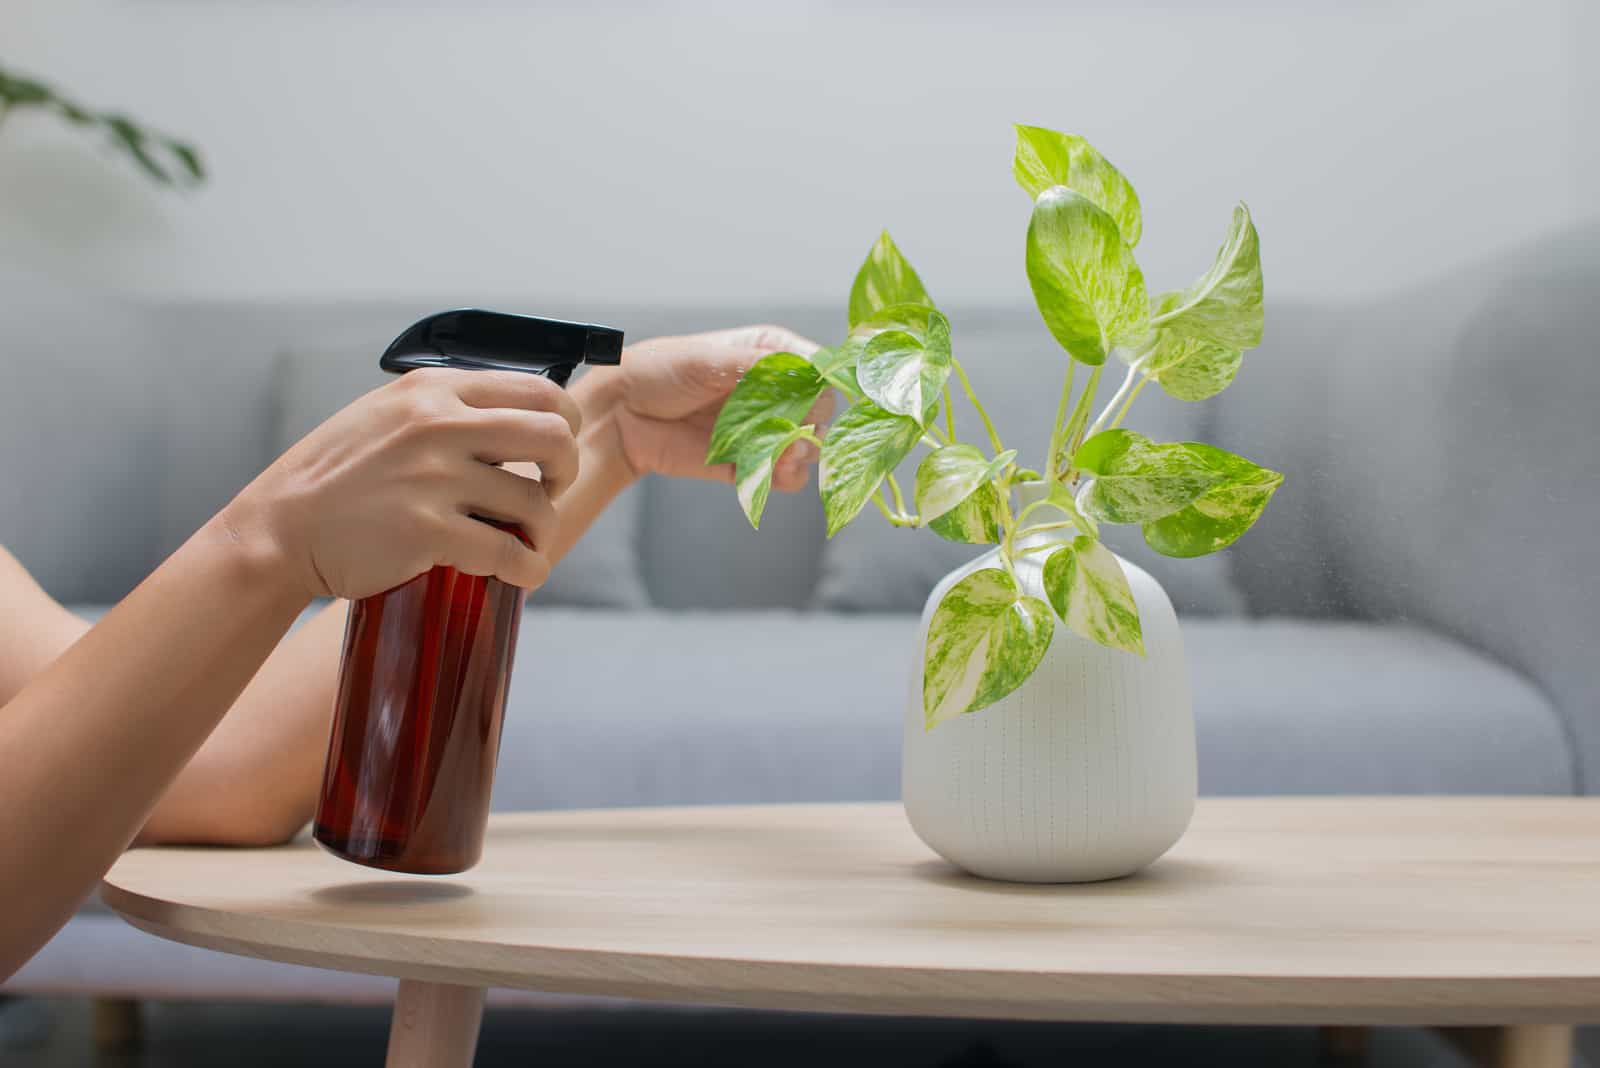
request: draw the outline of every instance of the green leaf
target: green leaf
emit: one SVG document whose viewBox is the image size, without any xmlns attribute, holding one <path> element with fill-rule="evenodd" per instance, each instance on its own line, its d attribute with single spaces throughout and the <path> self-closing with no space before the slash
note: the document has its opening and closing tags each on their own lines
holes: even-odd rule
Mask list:
<svg viewBox="0 0 1600 1068">
<path fill-rule="evenodd" d="M 917 274 L 885 231 L 880 236 L 856 275 L 849 296 L 848 319 L 852 331 L 858 324 L 868 321 L 880 310 L 902 304 L 933 305 L 932 301 Z"/>
<path fill-rule="evenodd" d="M 791 420 L 781 417 L 769 417 L 749 428 L 740 440 L 740 451 L 735 463 L 735 484 L 738 500 L 752 527 L 758 529 L 762 513 L 770 493 L 774 464 L 783 451 L 804 435 L 812 432 L 813 426 L 798 426 Z"/>
<path fill-rule="evenodd" d="M 101 124 L 112 134 L 113 138 L 121 147 L 149 177 L 161 184 L 171 184 L 172 178 L 148 149 L 146 133 L 127 117 L 119 115 L 108 115 L 101 118 Z"/>
<path fill-rule="evenodd" d="M 1016 455 L 1016 450 L 1007 450 L 989 461 L 976 447 L 961 442 L 938 448 L 922 459 L 916 474 L 915 497 L 918 513 L 927 523 L 949 512 L 974 493 L 979 487 L 992 481 Z"/>
<path fill-rule="evenodd" d="M 1262 276 L 1258 236 L 1246 206 L 1242 202 L 1235 207 L 1229 230 L 1211 268 L 1197 282 L 1180 292 L 1165 294 L 1157 300 L 1154 312 L 1156 324 L 1182 337 L 1208 341 L 1222 348 L 1244 350 L 1260 345 L 1264 324 Z"/>
<path fill-rule="evenodd" d="M 1101 365 L 1112 347 L 1135 340 L 1147 331 L 1148 300 L 1142 273 L 1112 217 L 1081 194 L 1060 186 L 1046 190 L 1036 201 L 1027 236 L 1026 269 L 1039 310 L 1054 337 L 1073 358 L 1090 365 Z"/>
<path fill-rule="evenodd" d="M 888 412 L 871 402 L 863 400 L 848 408 L 832 426 L 822 445 L 819 469 L 820 492 L 827 523 L 827 536 L 831 537 L 855 517 L 884 479 L 910 451 L 923 432 L 916 419 Z"/>
<path fill-rule="evenodd" d="M 1183 337 L 1165 329 L 1155 331 L 1152 345 L 1137 357 L 1141 371 L 1177 400 L 1200 401 L 1215 395 L 1227 387 L 1237 375 L 1243 356 L 1242 350 L 1226 348 L 1208 340 Z"/>
<path fill-rule="evenodd" d="M 1142 215 L 1139 201 L 1132 184 L 1083 137 L 1032 126 L 1018 125 L 1013 171 L 1018 184 L 1034 199 L 1053 186 L 1064 186 L 1080 193 L 1113 217 L 1126 244 L 1131 248 L 1138 244 L 1142 231 Z"/>
<path fill-rule="evenodd" d="M 1219 481 L 1189 505 L 1166 516 L 1143 524 L 1142 530 L 1146 543 L 1157 552 L 1170 557 L 1194 557 L 1217 551 L 1233 543 L 1255 523 L 1282 482 L 1283 475 L 1213 446 L 1192 442 L 1184 446 L 1219 477 Z"/>
<path fill-rule="evenodd" d="M 45 104 L 62 102 L 55 92 L 46 85 L 34 79 L 11 75 L 0 72 L 0 98 L 10 106 L 36 106 Z"/>
<path fill-rule="evenodd" d="M 1049 606 L 1039 599 L 1021 594 L 1010 576 L 1003 570 L 985 567 L 963 578 L 946 592 L 931 618 L 924 656 L 923 703 L 927 730 L 955 716 L 984 708 L 1015 690 L 1033 673 L 1053 638 L 1054 622 Z"/>
<path fill-rule="evenodd" d="M 206 176 L 206 172 L 203 161 L 199 152 L 195 147 L 187 143 L 169 139 L 166 143 L 169 150 L 179 161 L 187 173 L 192 182 L 202 182 Z"/>
<path fill-rule="evenodd" d="M 1157 444 L 1134 432 L 1120 428 L 1102 432 L 1084 443 L 1073 457 L 1073 465 L 1095 477 L 1079 501 L 1084 511 L 1099 519 L 1116 523 L 1144 522 L 1169 515 L 1196 500 L 1223 478 L 1196 454 L 1181 443 Z"/>
<path fill-rule="evenodd" d="M 998 544 L 1003 533 L 1000 512 L 1000 497 L 994 485 L 985 482 L 956 506 L 928 523 L 928 528 L 938 536 L 949 541 L 968 544 Z"/>
<path fill-rule="evenodd" d="M 856 371 L 859 385 L 863 393 L 886 411 L 915 418 L 922 422 L 931 414 L 952 371 L 952 359 L 949 323 L 941 313 L 929 310 L 922 338 L 900 329 L 886 330 L 871 337 L 860 357 Z"/>
<path fill-rule="evenodd" d="M 1138 611 L 1126 577 L 1116 557 L 1097 540 L 1081 534 L 1069 544 L 1051 554 L 1044 567 L 1043 582 L 1051 605 L 1072 632 L 1102 645 L 1143 655 L 1144 649 Z"/>
<path fill-rule="evenodd" d="M 741 442 L 752 428 L 769 418 L 780 417 L 798 426 L 825 387 L 822 377 L 807 358 L 791 353 L 773 353 L 756 362 L 733 389 L 724 403 L 711 432 L 706 464 L 717 464 L 736 460 L 742 451 Z"/>
<path fill-rule="evenodd" d="M 939 314 L 930 303 L 899 303 L 875 310 L 870 317 L 852 325 L 850 332 L 851 338 L 869 339 L 873 336 L 887 330 L 902 330 L 911 334 L 920 342 L 926 341 L 932 316 Z M 944 326 L 948 331 L 948 322 Z"/>
<path fill-rule="evenodd" d="M 821 348 L 811 355 L 810 362 L 827 384 L 844 391 L 853 399 L 859 399 L 862 394 L 856 372 L 858 360 L 865 347 L 865 342 L 851 338 L 838 346 Z"/>
</svg>

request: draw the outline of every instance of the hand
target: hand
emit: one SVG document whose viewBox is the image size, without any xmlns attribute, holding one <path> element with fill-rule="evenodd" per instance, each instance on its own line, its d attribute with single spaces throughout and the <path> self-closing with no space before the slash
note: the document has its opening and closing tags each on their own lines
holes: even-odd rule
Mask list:
<svg viewBox="0 0 1600 1068">
<path fill-rule="evenodd" d="M 242 492 L 220 517 L 237 539 L 247 531 L 266 533 L 296 582 L 310 595 L 360 599 L 394 587 L 440 564 L 474 575 L 490 575 L 531 590 L 545 582 L 551 566 L 545 550 L 555 539 L 558 523 L 552 503 L 577 475 L 579 410 L 572 398 L 548 380 L 520 373 L 426 369 L 412 372 L 352 403 L 295 445 Z M 535 461 L 542 478 L 530 478 L 493 466 L 508 461 Z M 475 514 L 519 525 L 528 542 L 470 517 Z"/>
<path fill-rule="evenodd" d="M 633 475 L 654 474 L 732 482 L 732 464 L 707 466 L 704 461 L 711 429 L 726 397 L 754 362 L 774 352 L 787 351 L 808 357 L 818 345 L 778 326 L 750 326 L 685 336 L 650 339 L 628 347 L 618 368 L 593 368 L 573 387 L 592 426 L 599 427 L 607 416 L 614 425 L 614 439 Z M 782 491 L 795 491 L 806 485 L 810 464 L 818 458 L 815 445 L 800 441 L 785 451 L 774 468 L 773 486 Z M 820 437 L 835 408 L 832 390 L 825 392 L 803 422 L 815 423 Z"/>
</svg>

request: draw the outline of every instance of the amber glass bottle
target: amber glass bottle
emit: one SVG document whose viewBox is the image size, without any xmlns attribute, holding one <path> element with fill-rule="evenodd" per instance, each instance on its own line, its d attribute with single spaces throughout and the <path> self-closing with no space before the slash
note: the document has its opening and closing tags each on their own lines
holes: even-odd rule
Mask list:
<svg viewBox="0 0 1600 1068">
<path fill-rule="evenodd" d="M 362 864 L 421 874 L 455 873 L 472 867 L 480 858 L 524 592 L 498 580 L 438 567 L 387 593 L 351 604 L 330 751 L 314 833 L 317 840 L 342 857 Z"/>
<path fill-rule="evenodd" d="M 400 586 L 350 605 L 331 739 L 314 830 L 315 839 L 334 854 L 360 864 L 415 874 L 448 874 L 471 868 L 481 856 L 524 591 L 490 577 L 473 576 L 438 566 Z M 527 371 L 564 385 L 577 363 L 619 363 L 622 333 L 602 327 L 473 310 L 442 313 L 421 321 L 396 340 L 379 363 L 397 373 L 424 366 Z M 494 523 L 521 536 L 517 527 Z"/>
</svg>

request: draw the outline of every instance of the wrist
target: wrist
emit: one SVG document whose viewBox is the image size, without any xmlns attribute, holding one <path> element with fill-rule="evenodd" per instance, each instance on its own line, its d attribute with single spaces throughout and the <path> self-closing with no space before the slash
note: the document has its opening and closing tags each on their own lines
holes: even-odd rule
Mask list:
<svg viewBox="0 0 1600 1068">
<path fill-rule="evenodd" d="M 635 466 L 627 454 L 617 408 L 611 408 L 591 417 L 587 413 L 578 437 L 580 452 L 580 481 L 604 492 L 608 498 L 637 481 L 644 473 Z"/>
<path fill-rule="evenodd" d="M 580 470 L 584 479 L 618 483 L 615 488 L 619 490 L 636 481 L 644 474 L 628 456 L 621 425 L 623 411 L 623 383 L 620 372 L 609 368 L 596 368 L 587 372 L 572 388 L 571 392 L 580 409 L 583 419 L 578 439 L 582 455 Z"/>
<path fill-rule="evenodd" d="M 330 595 L 318 575 L 307 575 L 279 531 L 274 527 L 267 512 L 245 494 L 241 494 L 201 528 L 196 540 L 204 542 L 238 580 L 274 599 L 296 604 L 296 613 L 316 597 Z"/>
</svg>

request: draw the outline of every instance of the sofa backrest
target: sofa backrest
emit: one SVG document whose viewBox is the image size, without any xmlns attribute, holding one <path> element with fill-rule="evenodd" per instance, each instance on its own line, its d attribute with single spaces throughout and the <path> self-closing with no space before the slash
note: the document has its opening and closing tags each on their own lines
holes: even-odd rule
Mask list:
<svg viewBox="0 0 1600 1068">
<path fill-rule="evenodd" d="M 1591 221 L 1453 275 L 1341 310 L 1269 321 L 1268 343 L 1218 406 L 1222 443 L 1275 460 L 1292 476 L 1252 536 L 1256 551 L 1240 557 L 1239 578 L 1254 606 L 1277 612 L 1329 611 L 1361 617 L 1411 619 L 1460 638 L 1533 676 L 1563 712 L 1578 758 L 1577 779 L 1591 793 L 1600 786 L 1600 567 L 1595 560 L 1596 531 L 1600 529 L 1600 345 L 1589 315 L 1600 294 L 1600 223 Z"/>
<path fill-rule="evenodd" d="M 1248 356 L 1237 383 L 1215 401 L 1193 407 L 1142 397 L 1130 423 L 1163 438 L 1203 437 L 1285 471 L 1288 480 L 1258 528 L 1216 561 L 1155 562 L 1181 609 L 1230 612 L 1243 596 L 1252 612 L 1411 618 L 1455 635 L 1528 672 L 1552 694 L 1566 717 L 1587 787 L 1600 785 L 1600 662 L 1587 653 L 1600 636 L 1600 576 L 1591 549 L 1600 521 L 1600 355 L 1586 315 L 1600 287 L 1600 225 L 1588 224 L 1451 277 L 1346 308 L 1270 300 L 1266 343 Z M 0 538 L 62 601 L 115 601 L 297 435 L 373 381 L 375 356 L 402 325 L 453 300 L 332 306 L 222 305 L 141 306 L 0 270 Z M 913 608 L 932 581 L 972 550 L 916 534 L 880 530 L 871 515 L 825 545 L 815 493 L 773 498 L 759 534 L 748 529 L 727 486 L 651 480 L 631 491 L 541 596 L 553 602 L 684 609 L 770 607 L 892 611 Z M 1020 426 L 1015 443 L 1034 456 L 1048 427 L 1061 358 L 1029 309 L 954 311 L 956 346 L 1002 427 Z M 528 300 L 526 307 L 623 325 L 634 338 L 769 319 L 825 340 L 839 332 L 838 309 L 681 309 L 575 308 Z M 962 436 L 981 441 L 969 419 Z"/>
</svg>

